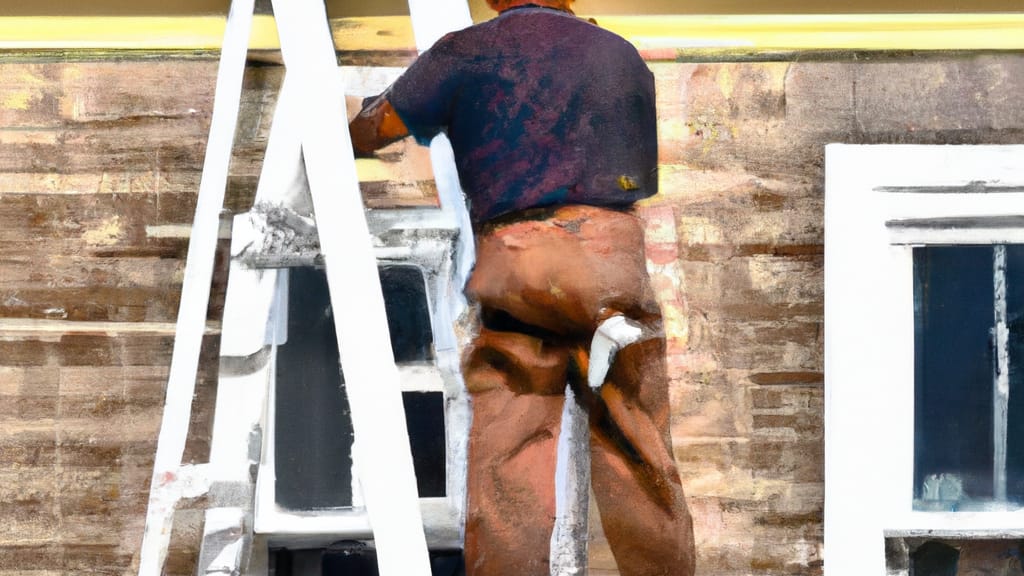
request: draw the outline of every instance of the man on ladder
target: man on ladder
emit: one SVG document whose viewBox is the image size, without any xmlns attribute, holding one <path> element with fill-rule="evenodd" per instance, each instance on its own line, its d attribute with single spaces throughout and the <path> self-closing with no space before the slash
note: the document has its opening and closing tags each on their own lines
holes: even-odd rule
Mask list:
<svg viewBox="0 0 1024 576">
<path fill-rule="evenodd" d="M 549 574 L 549 539 L 555 514 L 556 449 L 567 380 L 590 414 L 593 486 L 606 534 L 624 576 L 665 574 L 691 576 L 695 570 L 692 527 L 672 453 L 669 432 L 669 406 L 661 318 L 646 272 L 642 222 L 630 212 L 633 202 L 657 193 L 657 134 L 653 76 L 629 42 L 571 14 L 571 0 L 487 0 L 498 18 L 443 37 L 382 95 L 369 101 L 350 125 L 355 152 L 367 154 L 409 134 L 424 143 L 444 129 L 451 141 L 476 236 L 477 263 L 465 292 L 480 307 L 482 327 L 465 356 L 463 369 L 474 412 L 469 448 L 466 541 L 467 574 L 481 576 Z M 619 319 L 639 334 L 618 351 L 597 394 L 586 387 L 591 339 L 609 319 Z"/>
</svg>

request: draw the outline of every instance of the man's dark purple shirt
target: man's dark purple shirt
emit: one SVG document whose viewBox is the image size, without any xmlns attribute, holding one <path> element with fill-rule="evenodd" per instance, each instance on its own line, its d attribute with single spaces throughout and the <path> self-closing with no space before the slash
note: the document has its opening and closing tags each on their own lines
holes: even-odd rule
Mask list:
<svg viewBox="0 0 1024 576">
<path fill-rule="evenodd" d="M 387 97 L 412 134 L 423 143 L 445 129 L 453 147 L 462 186 L 467 195 L 472 222 L 476 225 L 519 210 L 558 204 L 582 204 L 623 207 L 657 192 L 657 146 L 654 78 L 633 46 L 620 37 L 568 13 L 531 6 L 509 10 L 492 20 L 445 36 L 419 58 L 395 83 Z"/>
</svg>

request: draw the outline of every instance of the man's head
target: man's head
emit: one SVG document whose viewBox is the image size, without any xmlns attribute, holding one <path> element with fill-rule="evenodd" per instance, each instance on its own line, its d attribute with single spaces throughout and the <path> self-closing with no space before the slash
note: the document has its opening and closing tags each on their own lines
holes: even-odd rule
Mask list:
<svg viewBox="0 0 1024 576">
<path fill-rule="evenodd" d="M 487 0 L 488 5 L 493 9 L 499 13 L 512 8 L 531 4 L 565 11 L 572 13 L 571 6 L 574 0 Z"/>
</svg>

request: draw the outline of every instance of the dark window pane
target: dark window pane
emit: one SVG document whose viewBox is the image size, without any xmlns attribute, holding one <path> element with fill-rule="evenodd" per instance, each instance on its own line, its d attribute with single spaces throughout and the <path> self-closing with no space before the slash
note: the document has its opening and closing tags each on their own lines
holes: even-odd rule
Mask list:
<svg viewBox="0 0 1024 576">
<path fill-rule="evenodd" d="M 915 440 L 914 485 L 915 509 L 960 510 L 967 502 L 990 500 L 993 495 L 993 382 L 994 356 L 991 333 L 994 322 L 993 269 L 993 250 L 991 246 L 917 247 L 914 252 L 915 328 Z"/>
<path fill-rule="evenodd" d="M 432 333 L 424 279 L 420 270 L 416 267 L 391 265 L 380 268 L 380 278 L 385 300 L 385 304 L 393 349 L 396 362 L 426 361 L 432 359 Z"/>
<path fill-rule="evenodd" d="M 329 550 L 325 553 L 323 561 L 323 576 L 378 576 L 376 551 L 369 548 L 356 549 L 349 550 Z M 465 576 L 464 562 L 461 551 L 441 550 L 430 550 L 429 557 L 432 576 Z"/>
<path fill-rule="evenodd" d="M 353 433 L 343 376 L 340 372 L 336 338 L 325 272 L 315 268 L 292 268 L 289 273 L 288 343 L 278 348 L 276 397 L 277 423 L 275 445 L 276 497 L 279 504 L 289 509 L 304 510 L 352 506 L 351 449 Z M 423 277 L 418 268 L 407 266 L 386 266 L 380 272 L 392 343 L 397 363 L 431 360 L 432 334 Z M 439 393 L 404 393 L 407 421 L 421 496 L 445 496 L 445 468 L 443 394 Z"/>
<path fill-rule="evenodd" d="M 1024 503 L 1024 245 L 1008 245 L 1007 250 L 1007 322 L 1009 329 L 1009 369 L 1010 386 L 1007 436 L 1007 499 L 1017 503 Z"/>
<path fill-rule="evenodd" d="M 348 405 L 339 368 L 337 343 L 324 271 L 311 268 L 293 268 L 289 272 L 288 342 L 277 350 L 275 460 L 277 502 L 287 508 L 301 510 L 351 506 L 351 449 L 353 434 Z"/>
<path fill-rule="evenodd" d="M 444 411 L 444 400 L 442 392 L 404 392 L 403 397 L 418 489 L 420 497 L 442 497 L 446 495 L 446 473 Z"/>
<path fill-rule="evenodd" d="M 277 548 L 270 550 L 270 576 L 378 576 L 376 550 L 355 542 L 338 544 L 326 549 L 292 550 Z M 429 550 L 429 556 L 432 576 L 465 576 L 465 570 L 462 552 L 458 550 Z"/>
</svg>

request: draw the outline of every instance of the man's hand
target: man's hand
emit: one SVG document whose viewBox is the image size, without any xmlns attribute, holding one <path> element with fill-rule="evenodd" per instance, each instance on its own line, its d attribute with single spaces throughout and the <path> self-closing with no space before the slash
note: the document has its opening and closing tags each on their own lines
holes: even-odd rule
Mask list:
<svg viewBox="0 0 1024 576">
<path fill-rule="evenodd" d="M 387 92 L 376 97 L 368 98 L 363 101 L 363 107 L 359 114 L 351 121 L 349 128 L 356 157 L 367 157 L 372 156 L 373 152 L 408 135 L 408 130 L 387 98 Z"/>
</svg>

